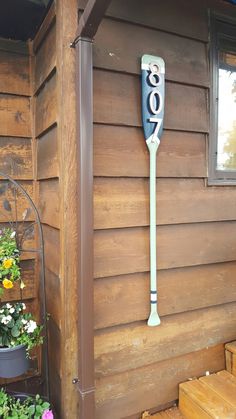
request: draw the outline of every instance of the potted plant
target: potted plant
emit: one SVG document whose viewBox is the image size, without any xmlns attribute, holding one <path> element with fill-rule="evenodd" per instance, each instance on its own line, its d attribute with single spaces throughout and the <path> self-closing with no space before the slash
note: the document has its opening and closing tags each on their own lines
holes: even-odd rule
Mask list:
<svg viewBox="0 0 236 419">
<path fill-rule="evenodd" d="M 17 243 L 16 232 L 11 228 L 6 228 L 0 231 L 0 291 L 0 296 L 2 295 L 5 289 L 10 289 L 14 286 L 14 282 L 20 279 L 21 275 L 20 274 L 20 268 L 19 264 L 20 260 L 19 255 L 19 251 Z M 21 288 L 25 287 L 21 280 Z"/>
<path fill-rule="evenodd" d="M 4 389 L 0 389 L 0 417 L 3 419 L 28 419 L 32 418 L 39 419 L 51 419 L 55 418 L 52 407 L 51 407 L 49 402 L 46 401 L 38 395 L 34 396 L 29 396 L 20 394 L 12 395 L 8 394 Z"/>
<path fill-rule="evenodd" d="M 9 378 L 15 377 L 24 373 L 28 368 L 28 357 L 29 359 L 31 349 L 43 343 L 43 338 L 41 334 L 42 332 L 43 326 L 37 324 L 31 313 L 25 311 L 26 307 L 24 303 L 18 302 L 14 304 L 6 303 L 0 307 L 0 377 Z"/>
</svg>

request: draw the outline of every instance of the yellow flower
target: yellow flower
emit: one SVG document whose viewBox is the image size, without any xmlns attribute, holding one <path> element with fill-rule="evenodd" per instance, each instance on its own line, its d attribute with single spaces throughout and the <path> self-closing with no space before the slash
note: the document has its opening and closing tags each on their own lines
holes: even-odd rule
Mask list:
<svg viewBox="0 0 236 419">
<path fill-rule="evenodd" d="M 13 285 L 12 281 L 8 280 L 9 279 L 4 279 L 2 283 L 4 287 L 4 288 L 9 289 L 13 287 Z"/>
<path fill-rule="evenodd" d="M 9 269 L 12 265 L 13 263 L 13 259 L 11 258 L 9 259 L 5 259 L 3 262 L 3 266 L 5 269 Z"/>
</svg>

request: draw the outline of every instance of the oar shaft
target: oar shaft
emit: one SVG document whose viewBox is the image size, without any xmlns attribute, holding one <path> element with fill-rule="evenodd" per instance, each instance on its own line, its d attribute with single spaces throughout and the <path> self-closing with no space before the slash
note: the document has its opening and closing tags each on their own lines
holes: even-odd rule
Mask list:
<svg viewBox="0 0 236 419">
<path fill-rule="evenodd" d="M 150 156 L 150 306 L 150 314 L 148 322 L 148 326 L 155 326 L 160 324 L 160 319 L 157 312 L 157 278 L 156 255 L 156 155 L 159 143 L 155 142 L 150 142 L 148 145 Z"/>
<path fill-rule="evenodd" d="M 155 147 L 150 150 L 150 268 L 151 278 L 150 283 L 152 291 L 156 291 L 156 151 Z"/>
</svg>

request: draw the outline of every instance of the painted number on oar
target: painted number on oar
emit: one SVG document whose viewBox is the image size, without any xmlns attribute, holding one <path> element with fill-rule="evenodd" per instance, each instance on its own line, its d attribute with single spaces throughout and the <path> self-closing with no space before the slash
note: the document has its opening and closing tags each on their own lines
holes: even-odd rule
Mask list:
<svg viewBox="0 0 236 419">
<path fill-rule="evenodd" d="M 159 145 L 160 139 L 163 129 L 164 105 L 164 91 L 165 69 L 163 58 L 148 55 L 144 55 L 141 62 L 142 78 L 142 112 L 143 126 L 146 143 L 155 142 Z"/>
</svg>

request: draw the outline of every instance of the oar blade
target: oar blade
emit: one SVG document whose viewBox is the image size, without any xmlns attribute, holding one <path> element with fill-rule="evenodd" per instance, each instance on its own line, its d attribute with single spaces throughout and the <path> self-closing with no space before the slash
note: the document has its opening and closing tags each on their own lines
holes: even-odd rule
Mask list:
<svg viewBox="0 0 236 419">
<path fill-rule="evenodd" d="M 145 140 L 146 140 L 147 144 L 151 142 L 160 142 L 160 138 L 163 130 L 164 108 L 165 88 L 164 90 L 165 72 L 165 64 L 162 58 L 144 54 L 142 57 L 141 63 L 142 79 L 142 117 Z"/>
</svg>

